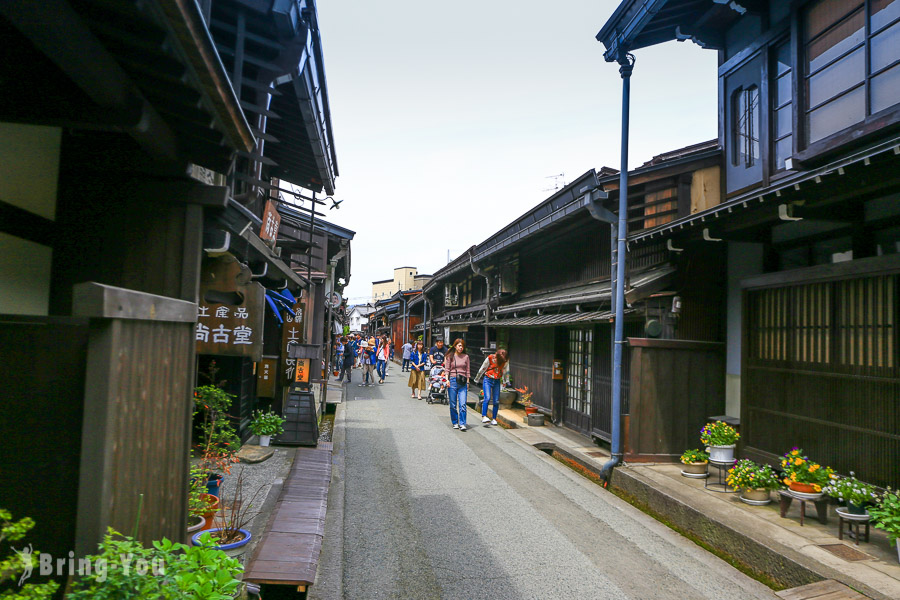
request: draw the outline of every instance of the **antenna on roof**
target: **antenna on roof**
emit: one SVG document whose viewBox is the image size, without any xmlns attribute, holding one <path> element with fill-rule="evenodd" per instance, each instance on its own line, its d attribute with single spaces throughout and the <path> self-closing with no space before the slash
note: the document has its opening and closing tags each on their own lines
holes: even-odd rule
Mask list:
<svg viewBox="0 0 900 600">
<path fill-rule="evenodd" d="M 556 191 L 566 186 L 565 174 L 564 172 L 556 175 L 546 176 L 545 179 L 554 179 L 553 187 L 543 189 L 542 191 L 546 192 L 551 191 Z"/>
</svg>

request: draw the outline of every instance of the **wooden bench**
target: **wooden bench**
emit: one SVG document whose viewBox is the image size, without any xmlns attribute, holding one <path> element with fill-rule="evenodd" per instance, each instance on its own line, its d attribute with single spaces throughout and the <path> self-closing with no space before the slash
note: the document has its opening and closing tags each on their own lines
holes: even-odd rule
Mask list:
<svg viewBox="0 0 900 600">
<path fill-rule="evenodd" d="M 285 482 L 271 517 L 244 575 L 244 581 L 258 584 L 289 585 L 303 591 L 314 582 L 324 533 L 328 493 L 332 470 L 332 443 L 322 442 L 315 448 L 298 448 L 290 473 Z"/>
</svg>

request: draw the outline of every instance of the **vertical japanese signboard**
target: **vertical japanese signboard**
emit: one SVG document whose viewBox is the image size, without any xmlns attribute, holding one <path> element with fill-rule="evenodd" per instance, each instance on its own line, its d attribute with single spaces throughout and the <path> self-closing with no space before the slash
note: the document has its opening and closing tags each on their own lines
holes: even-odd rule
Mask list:
<svg viewBox="0 0 900 600">
<path fill-rule="evenodd" d="M 295 359 L 295 370 L 294 383 L 309 383 L 310 377 L 311 359 Z"/>
<path fill-rule="evenodd" d="M 275 203 L 268 199 L 266 205 L 259 236 L 262 240 L 272 241 L 276 240 L 281 218 L 277 211 Z"/>
<path fill-rule="evenodd" d="M 196 353 L 225 356 L 244 356 L 258 362 L 262 357 L 262 348 L 264 288 L 257 283 L 251 282 L 249 268 L 241 264 L 232 256 L 223 256 L 204 264 L 200 292 L 195 338 Z"/>
<path fill-rule="evenodd" d="M 277 359 L 273 358 L 264 358 L 258 363 L 257 370 L 257 396 L 271 398 L 275 398 L 275 388 L 277 368 Z"/>
<path fill-rule="evenodd" d="M 304 312 L 302 302 L 297 302 L 293 308 L 293 314 L 285 314 L 282 326 L 282 344 L 281 348 L 282 364 L 282 371 L 284 375 L 283 382 L 289 383 L 295 380 L 295 374 L 296 360 L 289 357 L 289 349 L 291 345 L 303 343 L 304 319 L 303 321 Z"/>
</svg>

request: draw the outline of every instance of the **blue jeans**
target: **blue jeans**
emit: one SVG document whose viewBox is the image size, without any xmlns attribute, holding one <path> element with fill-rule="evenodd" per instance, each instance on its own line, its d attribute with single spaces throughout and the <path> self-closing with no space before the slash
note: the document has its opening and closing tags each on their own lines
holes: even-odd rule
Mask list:
<svg viewBox="0 0 900 600">
<path fill-rule="evenodd" d="M 386 377 L 386 361 L 379 358 L 376 362 L 376 371 L 379 376 L 379 379 L 382 380 Z"/>
<path fill-rule="evenodd" d="M 500 380 L 488 377 L 484 377 L 482 384 L 483 388 L 484 398 L 482 405 L 482 417 L 487 416 L 488 408 L 490 403 L 493 402 L 493 414 L 492 418 L 496 419 L 498 413 L 500 388 Z"/>
<path fill-rule="evenodd" d="M 467 407 L 466 403 L 467 395 L 467 386 L 458 386 L 457 382 L 455 377 L 450 377 L 448 390 L 450 413 L 452 424 L 466 425 L 466 415 Z"/>
<path fill-rule="evenodd" d="M 402 370 L 405 371 L 409 371 L 411 360 L 410 358 L 404 358 L 403 361 L 402 366 Z"/>
</svg>

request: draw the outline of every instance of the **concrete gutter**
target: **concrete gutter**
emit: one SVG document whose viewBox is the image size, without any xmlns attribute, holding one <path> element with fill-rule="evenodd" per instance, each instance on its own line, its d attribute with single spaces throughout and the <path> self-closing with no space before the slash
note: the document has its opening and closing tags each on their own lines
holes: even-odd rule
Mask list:
<svg viewBox="0 0 900 600">
<path fill-rule="evenodd" d="M 795 501 L 786 518 L 780 518 L 777 500 L 765 507 L 749 506 L 740 502 L 735 493 L 721 494 L 705 489 L 702 480 L 681 477 L 679 464 L 624 464 L 613 472 L 608 489 L 746 572 L 771 585 L 783 588 L 792 588 L 824 580 L 835 580 L 877 600 L 900 599 L 900 569 L 895 548 L 887 545 L 882 532 L 872 529 L 871 542 L 854 545 L 853 540 L 840 541 L 837 536 L 837 518 L 831 507 L 827 526 L 815 521 L 813 508 L 809 507 L 805 526 L 799 526 L 799 508 Z M 523 422 L 524 412 L 520 409 L 501 409 L 497 417 L 498 423 L 519 440 L 551 455 L 591 480 L 602 484 L 600 471 L 609 454 L 584 437 L 568 429 L 547 424 L 542 427 L 530 427 Z M 858 560 L 841 558 L 826 550 L 825 546 L 837 547 L 838 551 L 859 552 Z"/>
<path fill-rule="evenodd" d="M 307 597 L 311 600 L 338 600 L 343 598 L 343 541 L 345 485 L 346 415 L 345 410 L 348 386 L 344 385 L 342 389 L 342 403 L 335 405 L 335 416 L 332 437 L 333 448 L 332 461 L 332 477 L 329 489 L 325 523 L 325 529 L 315 582 L 309 589 Z M 323 565 L 328 565 L 328 569 L 322 569 Z"/>
</svg>

